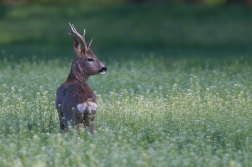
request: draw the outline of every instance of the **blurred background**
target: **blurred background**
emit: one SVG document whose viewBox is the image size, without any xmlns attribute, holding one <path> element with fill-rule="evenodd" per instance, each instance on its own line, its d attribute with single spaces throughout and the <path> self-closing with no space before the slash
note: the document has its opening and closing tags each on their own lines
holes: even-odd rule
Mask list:
<svg viewBox="0 0 252 167">
<path fill-rule="evenodd" d="M 71 22 L 81 34 L 86 28 L 86 40 L 94 39 L 92 47 L 94 53 L 101 59 L 132 59 L 150 55 L 161 56 L 167 59 L 181 57 L 244 57 L 252 55 L 252 0 L 70 0 L 72 1 L 64 0 L 0 0 L 0 58 L 6 58 L 15 60 L 19 60 L 25 58 L 29 59 L 36 57 L 39 59 L 52 59 L 64 57 L 73 57 L 72 40 L 72 36 L 65 35 L 70 29 L 68 22 Z"/>
</svg>

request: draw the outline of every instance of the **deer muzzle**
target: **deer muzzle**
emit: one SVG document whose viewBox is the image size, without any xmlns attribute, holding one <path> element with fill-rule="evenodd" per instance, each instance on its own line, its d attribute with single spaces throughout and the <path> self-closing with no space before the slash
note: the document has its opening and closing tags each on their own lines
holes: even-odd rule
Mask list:
<svg viewBox="0 0 252 167">
<path fill-rule="evenodd" d="M 102 67 L 99 71 L 99 74 L 105 74 L 107 70 L 107 68 L 106 67 Z"/>
</svg>

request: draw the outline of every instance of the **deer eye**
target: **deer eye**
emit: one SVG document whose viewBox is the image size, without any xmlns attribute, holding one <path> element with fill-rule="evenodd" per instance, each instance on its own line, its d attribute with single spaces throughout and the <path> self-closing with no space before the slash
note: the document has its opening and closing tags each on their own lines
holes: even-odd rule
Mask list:
<svg viewBox="0 0 252 167">
<path fill-rule="evenodd" d="M 91 62 L 92 61 L 94 60 L 91 58 L 86 59 Z"/>
</svg>

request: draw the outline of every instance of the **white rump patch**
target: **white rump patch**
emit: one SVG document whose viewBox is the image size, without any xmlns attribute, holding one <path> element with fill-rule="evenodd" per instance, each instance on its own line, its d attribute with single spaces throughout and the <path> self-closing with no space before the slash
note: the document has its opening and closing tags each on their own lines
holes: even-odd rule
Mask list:
<svg viewBox="0 0 252 167">
<path fill-rule="evenodd" d="M 81 113 L 85 113 L 87 110 L 90 114 L 92 111 L 96 111 L 97 109 L 97 104 L 93 102 L 88 100 L 87 102 L 81 103 L 77 105 L 77 110 Z"/>
</svg>

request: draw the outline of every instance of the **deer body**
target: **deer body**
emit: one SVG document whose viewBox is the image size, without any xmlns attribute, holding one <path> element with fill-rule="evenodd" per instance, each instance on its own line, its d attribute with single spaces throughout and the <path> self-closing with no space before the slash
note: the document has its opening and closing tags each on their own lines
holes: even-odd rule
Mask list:
<svg viewBox="0 0 252 167">
<path fill-rule="evenodd" d="M 93 133 L 95 126 L 95 118 L 97 107 L 96 96 L 87 83 L 88 78 L 90 75 L 103 74 L 107 71 L 107 68 L 99 61 L 90 48 L 92 40 L 86 44 L 85 39 L 85 29 L 84 31 L 84 35 L 82 36 L 77 32 L 73 25 L 70 24 L 72 31 L 68 34 L 74 34 L 81 38 L 85 48 L 82 48 L 78 41 L 76 37 L 74 37 L 73 42 L 73 46 L 75 54 L 74 59 L 72 63 L 71 69 L 66 81 L 59 87 L 57 91 L 55 104 L 57 109 L 60 121 L 60 129 L 63 130 L 68 129 L 68 127 L 74 125 L 88 127 L 90 128 L 90 132 Z"/>
</svg>

